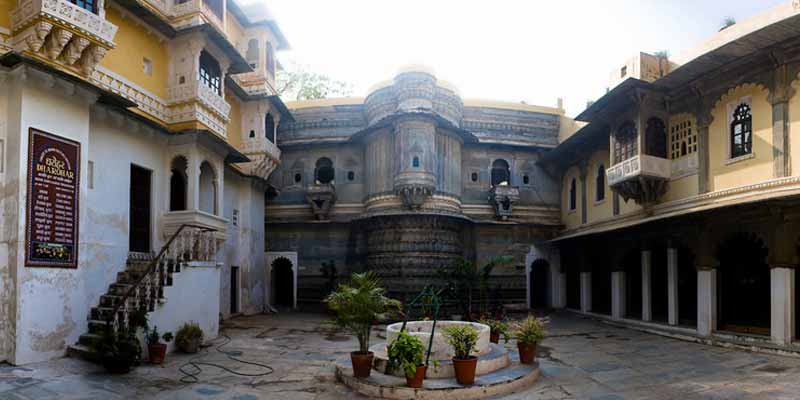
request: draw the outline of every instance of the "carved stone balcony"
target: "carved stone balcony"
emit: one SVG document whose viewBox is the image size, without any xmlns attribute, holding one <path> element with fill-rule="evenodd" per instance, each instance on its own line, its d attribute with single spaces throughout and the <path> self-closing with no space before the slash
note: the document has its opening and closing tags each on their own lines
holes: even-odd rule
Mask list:
<svg viewBox="0 0 800 400">
<path fill-rule="evenodd" d="M 12 25 L 12 46 L 16 50 L 50 62 L 55 62 L 79 74 L 89 76 L 108 51 L 116 46 L 113 41 L 117 31 L 117 27 L 100 16 L 67 1 L 61 0 L 21 0 L 11 13 Z"/>
<path fill-rule="evenodd" d="M 336 193 L 335 186 L 331 184 L 315 184 L 307 186 L 305 195 L 306 199 L 312 207 L 312 211 L 317 220 L 327 220 L 331 209 L 336 200 Z"/>
<path fill-rule="evenodd" d="M 270 175 L 279 164 L 281 152 L 277 146 L 266 138 L 252 138 L 246 139 L 242 146 L 242 152 L 253 161 L 241 164 L 246 171 L 248 171 L 252 176 L 257 176 L 265 180 L 268 179 Z"/>
<path fill-rule="evenodd" d="M 634 199 L 637 204 L 642 204 L 655 202 L 666 192 L 667 183 L 671 176 L 672 163 L 667 159 L 646 155 L 638 155 L 614 165 L 607 170 L 607 174 L 609 186 L 627 201 L 629 199 Z"/>
<path fill-rule="evenodd" d="M 178 248 L 184 249 L 194 254 L 193 258 L 198 261 L 211 261 L 218 250 L 223 244 L 227 236 L 227 226 L 228 220 L 199 210 L 188 210 L 184 211 L 174 211 L 163 214 L 161 224 L 162 237 L 166 240 L 172 236 L 184 223 L 197 227 L 213 230 L 204 234 L 200 228 L 186 229 L 176 239 Z"/>
<path fill-rule="evenodd" d="M 224 24 L 222 18 L 213 11 L 205 1 L 201 0 L 189 0 L 189 1 L 171 6 L 170 15 L 177 20 L 176 24 L 178 28 L 185 28 L 209 23 L 213 25 L 221 32 L 225 32 Z"/>
<path fill-rule="evenodd" d="M 495 210 L 495 215 L 501 220 L 506 220 L 513 214 L 513 203 L 519 200 L 519 190 L 517 186 L 500 185 L 491 187 L 489 200 Z"/>
<path fill-rule="evenodd" d="M 174 124 L 198 121 L 225 138 L 226 135 L 226 126 L 229 121 L 230 106 L 223 97 L 210 88 L 197 81 L 193 81 L 185 84 L 172 87 L 168 89 L 168 104 L 171 112 L 169 123 Z"/>
</svg>

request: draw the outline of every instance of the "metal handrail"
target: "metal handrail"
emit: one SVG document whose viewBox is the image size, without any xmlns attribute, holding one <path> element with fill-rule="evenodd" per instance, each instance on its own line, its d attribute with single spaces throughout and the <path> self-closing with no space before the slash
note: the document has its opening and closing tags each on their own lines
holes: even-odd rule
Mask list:
<svg viewBox="0 0 800 400">
<path fill-rule="evenodd" d="M 426 297 L 430 297 L 432 301 L 434 309 L 433 322 L 428 345 L 425 361 L 425 366 L 429 366 L 429 359 L 431 354 L 432 344 L 441 305 L 441 294 L 448 288 L 443 288 L 435 291 L 433 285 L 426 285 L 423 289 L 414 299 L 406 304 L 406 310 L 404 313 L 404 320 L 400 330 L 401 332 L 405 331 L 409 316 L 411 313 L 412 306 L 419 304 L 419 301 Z"/>
<path fill-rule="evenodd" d="M 106 321 L 107 323 L 111 324 L 119 311 L 126 303 L 130 297 L 139 287 L 142 283 L 155 269 L 162 258 L 174 241 L 185 228 L 195 228 L 200 229 L 201 232 L 216 232 L 217 229 L 191 224 L 182 224 L 161 248 L 158 254 L 148 265 L 145 272 L 136 281 L 125 293 L 120 301 L 117 302 L 109 316 L 107 316 Z"/>
</svg>

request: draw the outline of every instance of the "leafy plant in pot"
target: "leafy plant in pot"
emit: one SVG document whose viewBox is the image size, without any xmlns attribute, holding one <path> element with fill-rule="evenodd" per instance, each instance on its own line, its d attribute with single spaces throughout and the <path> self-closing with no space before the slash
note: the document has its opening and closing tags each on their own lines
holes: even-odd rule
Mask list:
<svg viewBox="0 0 800 400">
<path fill-rule="evenodd" d="M 506 343 L 509 341 L 510 325 L 506 322 L 501 320 L 489 319 L 482 319 L 477 322 L 486 325 L 490 327 L 490 341 L 495 344 L 499 343 L 499 338 L 500 340 L 501 335 Z"/>
<path fill-rule="evenodd" d="M 156 325 L 154 328 L 146 333 L 146 338 L 148 345 L 148 352 L 150 363 L 155 364 L 162 364 L 165 358 L 167 349 L 167 345 L 173 338 L 173 334 L 170 332 L 166 332 L 160 336 Z M 162 339 L 164 343 L 161 342 Z"/>
<path fill-rule="evenodd" d="M 427 370 L 427 366 L 424 361 L 425 346 L 419 338 L 410 334 L 404 330 L 399 333 L 397 338 L 388 346 L 388 353 L 389 361 L 386 373 L 390 373 L 400 366 L 403 369 L 407 384 L 410 388 L 421 388 Z"/>
<path fill-rule="evenodd" d="M 122 324 L 115 331 L 111 323 L 106 323 L 100 339 L 92 344 L 92 350 L 99 355 L 100 361 L 108 373 L 117 374 L 128 373 L 132 368 L 140 363 L 141 359 L 141 346 L 139 340 L 136 335 L 139 328 L 146 328 L 147 324 L 146 313 L 142 311 L 134 311 L 129 314 L 127 326 Z"/>
<path fill-rule="evenodd" d="M 479 331 L 468 324 L 454 324 L 443 327 L 443 333 L 448 342 L 454 348 L 454 356 L 452 360 L 455 372 L 457 383 L 464 385 L 470 385 L 474 383 L 478 358 L 469 354 L 477 350 L 476 345 L 479 335 Z"/>
<path fill-rule="evenodd" d="M 533 316 L 528 316 L 527 318 L 516 325 L 514 331 L 514 337 L 517 341 L 518 348 L 519 352 L 520 362 L 524 364 L 533 364 L 535 361 L 535 357 L 538 343 L 544 338 L 546 334 L 543 321 Z"/>
<path fill-rule="evenodd" d="M 176 345 L 181 352 L 192 354 L 197 353 L 203 340 L 204 334 L 198 323 L 194 322 L 184 323 L 175 335 Z"/>
<path fill-rule="evenodd" d="M 401 302 L 385 296 L 385 289 L 381 287 L 381 282 L 378 276 L 371 272 L 364 273 L 353 273 L 350 284 L 339 284 L 337 289 L 328 295 L 325 300 L 329 308 L 337 314 L 332 323 L 357 337 L 359 344 L 359 350 L 351 353 L 351 360 L 355 377 L 360 378 L 369 377 L 374 357 L 373 353 L 369 351 L 369 343 L 372 326 L 375 322 L 386 318 L 393 313 L 399 313 L 401 308 Z"/>
</svg>

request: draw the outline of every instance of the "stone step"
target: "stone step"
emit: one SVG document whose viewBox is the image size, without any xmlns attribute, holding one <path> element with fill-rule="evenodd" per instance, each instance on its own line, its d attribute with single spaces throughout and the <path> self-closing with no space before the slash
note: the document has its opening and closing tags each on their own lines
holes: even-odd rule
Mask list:
<svg viewBox="0 0 800 400">
<path fill-rule="evenodd" d="M 110 317 L 113 311 L 113 307 L 104 307 L 93 307 L 90 311 L 89 320 L 105 320 Z"/>
<path fill-rule="evenodd" d="M 109 287 L 108 295 L 109 294 L 119 296 L 124 296 L 132 286 L 131 284 L 119 283 L 112 283 Z"/>
<path fill-rule="evenodd" d="M 76 344 L 68 347 L 67 352 L 68 357 L 81 359 L 89 361 L 97 362 L 100 358 L 98 354 L 92 350 L 89 346 L 81 344 Z"/>
<path fill-rule="evenodd" d="M 79 338 L 78 344 L 91 348 L 95 344 L 102 340 L 102 336 L 98 334 L 92 333 L 85 333 L 87 334 L 82 334 Z"/>
<path fill-rule="evenodd" d="M 350 360 L 348 356 L 337 360 L 335 366 L 337 379 L 353 390 L 370 398 L 376 398 L 409 400 L 422 398 L 427 399 L 449 400 L 456 399 L 462 400 L 481 399 L 489 397 L 505 395 L 524 390 L 533 385 L 540 375 L 538 364 L 526 365 L 515 362 L 507 367 L 481 376 L 477 376 L 473 385 L 459 385 L 454 378 L 430 379 L 425 379 L 422 388 L 416 389 L 407 387 L 405 378 L 382 374 L 373 370 L 369 378 L 354 378 Z"/>
<path fill-rule="evenodd" d="M 99 307 L 114 307 L 117 303 L 117 302 L 121 301 L 122 297 L 121 295 L 105 294 L 100 297 Z"/>
</svg>

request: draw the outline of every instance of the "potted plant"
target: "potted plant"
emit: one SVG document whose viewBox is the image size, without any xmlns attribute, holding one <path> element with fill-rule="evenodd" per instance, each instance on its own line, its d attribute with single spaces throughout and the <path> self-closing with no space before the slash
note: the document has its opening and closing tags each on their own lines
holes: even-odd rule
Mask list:
<svg viewBox="0 0 800 400">
<path fill-rule="evenodd" d="M 397 338 L 388 346 L 388 353 L 389 361 L 386 373 L 390 373 L 399 366 L 403 369 L 407 384 L 410 388 L 421 388 L 426 373 L 427 367 L 424 363 L 424 358 L 425 346 L 419 338 L 410 334 L 404 330 L 399 333 Z"/>
<path fill-rule="evenodd" d="M 490 327 L 490 341 L 495 344 L 499 343 L 500 336 L 502 335 L 503 339 L 507 343 L 509 339 L 509 334 L 510 328 L 508 323 L 504 321 L 493 319 L 486 318 L 479 320 L 479 323 L 486 325 Z"/>
<path fill-rule="evenodd" d="M 370 336 L 373 323 L 384 318 L 391 313 L 400 311 L 402 305 L 399 301 L 386 297 L 379 278 L 374 272 L 353 273 L 350 284 L 340 284 L 335 291 L 329 294 L 325 300 L 331 310 L 337 314 L 332 323 L 356 336 L 359 343 L 359 350 L 351 353 L 351 360 L 355 377 L 362 378 L 369 377 L 372 366 L 374 355 L 369 349 Z"/>
<path fill-rule="evenodd" d="M 196 322 L 192 322 L 188 323 L 184 323 L 182 327 L 177 332 L 175 336 L 176 344 L 179 350 L 185 353 L 193 354 L 198 352 L 198 351 L 203 339 L 203 331 Z"/>
<path fill-rule="evenodd" d="M 476 351 L 476 345 L 479 334 L 478 330 L 468 324 L 455 324 L 443 327 L 443 333 L 448 342 L 454 348 L 454 356 L 452 360 L 455 371 L 456 379 L 459 384 L 470 385 L 474 383 L 476 369 L 478 358 L 469 354 Z"/>
<path fill-rule="evenodd" d="M 518 323 L 514 331 L 514 337 L 517 341 L 518 348 L 519 352 L 520 362 L 524 364 L 533 364 L 535 360 L 537 345 L 545 336 L 545 330 L 543 321 L 533 316 L 528 316 L 526 319 Z"/>
<path fill-rule="evenodd" d="M 141 359 L 141 346 L 137 334 L 139 328 L 147 328 L 147 319 L 145 311 L 133 311 L 129 313 L 127 324 L 122 324 L 115 330 L 110 322 L 107 322 L 100 339 L 92 343 L 92 349 L 98 356 L 101 363 L 108 372 L 114 374 L 128 373 L 134 366 L 138 365 Z"/>
<path fill-rule="evenodd" d="M 173 340 L 173 335 L 171 332 L 167 332 L 160 336 L 156 325 L 154 328 L 146 333 L 146 338 L 148 345 L 148 352 L 150 363 L 155 364 L 162 364 L 165 358 L 167 349 L 167 343 Z M 161 342 L 162 339 L 164 343 Z"/>
</svg>

